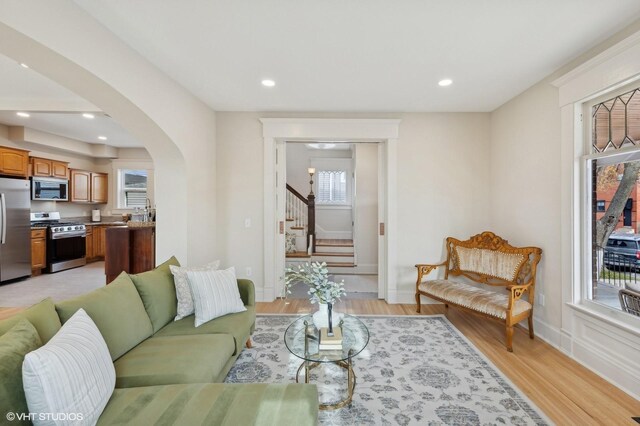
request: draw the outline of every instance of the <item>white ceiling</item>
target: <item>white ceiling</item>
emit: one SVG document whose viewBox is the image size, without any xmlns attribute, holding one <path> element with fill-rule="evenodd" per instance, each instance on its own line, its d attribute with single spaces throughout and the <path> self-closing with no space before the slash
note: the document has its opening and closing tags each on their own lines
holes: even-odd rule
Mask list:
<svg viewBox="0 0 640 426">
<path fill-rule="evenodd" d="M 158 67 L 216 110 L 345 111 L 491 111 L 554 71 L 570 60 L 640 17 L 640 1 L 636 0 L 448 0 L 259 0 L 182 0 L 113 0 L 107 1 L 75 0 L 79 5 Z M 269 89 L 259 85 L 264 77 L 276 80 L 276 87 Z M 444 77 L 453 79 L 453 85 L 447 88 L 438 87 L 437 82 Z"/>
<path fill-rule="evenodd" d="M 74 1 L 154 64 L 216 110 L 301 111 L 491 111 L 618 30 L 640 18 L 640 0 L 542 0 L 530 1 L 498 0 L 402 0 L 260 0 L 182 0 L 149 0 L 96 2 L 89 0 Z M 98 111 L 97 107 L 50 80 L 0 54 L 0 123 L 27 127 L 91 143 L 104 143 L 118 147 L 138 147 L 142 146 L 109 117 L 98 113 L 95 120 L 81 119 L 79 112 Z M 443 89 L 436 84 L 441 78 L 453 78 L 453 85 Z M 274 88 L 264 88 L 259 82 L 266 77 L 277 81 Z M 27 121 L 14 114 L 21 109 L 33 113 Z M 100 133 L 108 137 L 107 141 L 96 140 Z"/>
<path fill-rule="evenodd" d="M 87 119 L 82 117 L 82 113 L 76 112 L 29 112 L 30 118 L 21 118 L 13 111 L 0 111 L 0 123 L 12 126 L 21 126 L 93 144 L 105 144 L 117 147 L 141 147 L 142 145 L 107 115 L 99 112 L 94 112 L 95 119 Z M 97 136 L 105 136 L 108 140 L 100 140 Z"/>
<path fill-rule="evenodd" d="M 25 69 L 13 60 L 0 54 L 0 123 L 11 126 L 23 126 L 49 133 L 89 143 L 105 144 L 117 147 L 141 147 L 142 145 L 109 117 L 98 111 L 97 107 L 58 84 L 30 69 Z M 95 118 L 91 120 L 82 117 L 81 112 L 94 112 Z M 15 115 L 18 111 L 28 112 L 32 115 L 28 118 L 22 118 Z M 96 138 L 100 135 L 108 137 L 105 142 Z"/>
</svg>

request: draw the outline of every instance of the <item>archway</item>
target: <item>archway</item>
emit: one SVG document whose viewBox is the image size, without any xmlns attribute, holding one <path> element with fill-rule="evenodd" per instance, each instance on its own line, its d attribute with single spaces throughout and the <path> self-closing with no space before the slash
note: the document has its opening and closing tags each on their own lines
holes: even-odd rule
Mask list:
<svg viewBox="0 0 640 426">
<path fill-rule="evenodd" d="M 71 2 L 48 2 L 35 5 L 20 2 L 0 7 L 0 52 L 18 62 L 27 63 L 34 70 L 81 96 L 108 114 L 142 143 L 153 158 L 156 172 L 156 202 L 158 210 L 157 259 L 161 261 L 175 254 L 183 263 L 204 262 L 214 254 L 215 240 L 215 217 L 208 216 L 215 210 L 215 168 L 210 165 L 215 162 L 215 113 L 151 65 Z"/>
</svg>

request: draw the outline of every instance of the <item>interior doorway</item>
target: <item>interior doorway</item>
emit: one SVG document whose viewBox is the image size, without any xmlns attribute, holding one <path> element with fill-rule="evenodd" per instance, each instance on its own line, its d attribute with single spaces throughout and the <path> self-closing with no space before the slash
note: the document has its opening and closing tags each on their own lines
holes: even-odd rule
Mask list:
<svg viewBox="0 0 640 426">
<path fill-rule="evenodd" d="M 283 118 L 260 118 L 263 127 L 264 155 L 264 283 L 256 287 L 256 299 L 262 301 L 270 301 L 283 296 L 285 267 L 284 247 L 285 243 L 285 218 L 286 156 L 285 141 L 325 141 L 372 142 L 377 143 L 379 152 L 378 189 L 383 196 L 379 198 L 378 208 L 379 232 L 377 240 L 378 248 L 378 291 L 388 303 L 397 303 L 399 299 L 397 284 L 398 275 L 397 266 L 396 206 L 397 170 L 397 148 L 400 119 L 353 119 Z"/>
<path fill-rule="evenodd" d="M 307 262 L 326 262 L 333 281 L 345 281 L 346 299 L 373 299 L 384 298 L 383 287 L 379 285 L 378 226 L 380 222 L 378 205 L 379 153 L 379 143 L 366 142 L 288 141 L 284 145 L 285 173 L 286 189 L 284 198 L 285 206 L 285 245 L 281 248 L 285 251 L 286 267 L 292 267 Z M 308 298 L 306 286 L 295 286 L 289 298 Z"/>
</svg>

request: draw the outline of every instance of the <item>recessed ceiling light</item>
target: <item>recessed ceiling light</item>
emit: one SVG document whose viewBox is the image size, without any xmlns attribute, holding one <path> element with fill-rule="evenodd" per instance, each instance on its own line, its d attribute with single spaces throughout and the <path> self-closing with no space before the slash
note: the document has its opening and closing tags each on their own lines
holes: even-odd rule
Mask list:
<svg viewBox="0 0 640 426">
<path fill-rule="evenodd" d="M 30 117 L 30 114 L 29 114 L 25 112 L 17 112 L 16 115 L 20 117 L 26 118 Z"/>
<path fill-rule="evenodd" d="M 89 119 L 93 119 L 95 118 L 94 114 L 88 113 L 84 113 L 81 115 L 85 118 Z"/>
<path fill-rule="evenodd" d="M 452 84 L 452 80 L 450 79 L 442 79 L 444 80 L 440 80 L 438 83 L 439 86 L 444 87 L 448 86 Z"/>
<path fill-rule="evenodd" d="M 331 149 L 335 147 L 337 145 L 334 143 L 309 143 L 311 144 L 307 144 L 307 146 L 316 149 Z"/>
<path fill-rule="evenodd" d="M 27 69 L 30 67 L 25 63 L 20 63 L 20 66 Z"/>
<path fill-rule="evenodd" d="M 274 87 L 275 85 L 275 81 L 269 79 L 266 79 L 262 80 L 261 84 L 266 87 Z"/>
<path fill-rule="evenodd" d="M 98 139 L 101 140 L 107 140 L 107 137 L 105 136 L 98 136 Z"/>
</svg>

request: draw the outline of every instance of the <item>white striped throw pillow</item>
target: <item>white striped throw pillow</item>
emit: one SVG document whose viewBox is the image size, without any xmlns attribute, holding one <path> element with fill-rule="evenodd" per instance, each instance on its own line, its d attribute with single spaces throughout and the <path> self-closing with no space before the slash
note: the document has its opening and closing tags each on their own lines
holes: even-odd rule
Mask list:
<svg viewBox="0 0 640 426">
<path fill-rule="evenodd" d="M 47 344 L 25 356 L 22 369 L 24 389 L 30 413 L 37 413 L 32 420 L 35 425 L 61 425 L 96 424 L 115 388 L 115 369 L 107 346 L 96 325 L 83 309 L 79 309 L 62 327 Z"/>
<path fill-rule="evenodd" d="M 174 284 L 176 289 L 177 305 L 177 314 L 174 320 L 175 322 L 190 315 L 194 314 L 194 304 L 186 272 L 189 271 L 194 271 L 215 270 L 219 269 L 220 259 L 203 266 L 197 267 L 183 267 L 172 265 L 169 266 L 174 278 Z"/>
<path fill-rule="evenodd" d="M 186 271 L 194 302 L 195 314 L 195 328 L 213 319 L 227 314 L 245 311 L 247 311 L 241 299 L 235 274 L 235 267 L 224 270 Z"/>
</svg>

